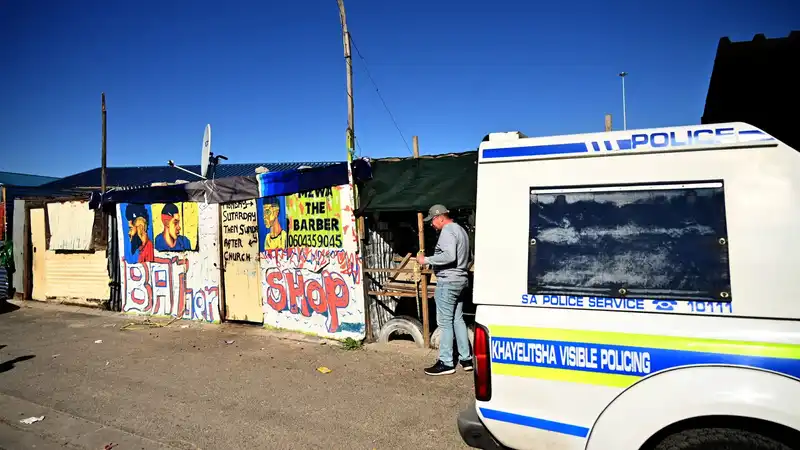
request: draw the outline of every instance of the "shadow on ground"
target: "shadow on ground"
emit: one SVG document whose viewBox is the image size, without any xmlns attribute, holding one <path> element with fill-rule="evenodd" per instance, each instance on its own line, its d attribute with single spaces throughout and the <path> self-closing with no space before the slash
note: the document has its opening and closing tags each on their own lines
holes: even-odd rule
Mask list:
<svg viewBox="0 0 800 450">
<path fill-rule="evenodd" d="M 0 314 L 3 314 L 13 312 L 19 309 L 21 308 L 15 304 L 9 303 L 6 301 L 0 301 Z"/>
<path fill-rule="evenodd" d="M 26 355 L 24 356 L 16 357 L 16 358 L 0 363 L 0 373 L 6 372 L 14 368 L 16 363 L 29 360 L 35 358 L 35 355 Z"/>
</svg>

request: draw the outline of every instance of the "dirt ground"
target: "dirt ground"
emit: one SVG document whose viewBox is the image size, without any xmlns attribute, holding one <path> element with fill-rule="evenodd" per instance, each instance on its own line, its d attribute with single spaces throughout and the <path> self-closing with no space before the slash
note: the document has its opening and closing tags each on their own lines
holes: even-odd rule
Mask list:
<svg viewBox="0 0 800 450">
<path fill-rule="evenodd" d="M 161 328 L 124 327 L 130 323 L 141 323 L 143 317 L 32 302 L 7 304 L 0 316 L 0 448 L 100 448 L 114 442 L 116 450 L 162 448 L 195 449 L 465 449 L 456 429 L 456 414 L 471 403 L 473 375 L 461 371 L 447 377 L 426 377 L 421 369 L 435 360 L 436 353 L 394 344 L 351 350 L 313 340 L 297 341 L 298 336 L 245 325 L 215 325 L 178 321 Z M 22 418 L 45 415 L 44 420 L 28 425 L 19 423 Z M 320 373 L 319 367 L 328 367 L 331 373 Z"/>
</svg>

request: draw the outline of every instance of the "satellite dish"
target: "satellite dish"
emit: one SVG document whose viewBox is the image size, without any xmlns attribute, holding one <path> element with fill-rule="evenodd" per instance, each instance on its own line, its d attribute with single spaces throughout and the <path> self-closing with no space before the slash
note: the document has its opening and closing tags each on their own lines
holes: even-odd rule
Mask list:
<svg viewBox="0 0 800 450">
<path fill-rule="evenodd" d="M 206 178 L 211 152 L 211 129 L 210 124 L 207 124 L 204 134 L 202 151 L 201 160 L 201 175 Z"/>
</svg>

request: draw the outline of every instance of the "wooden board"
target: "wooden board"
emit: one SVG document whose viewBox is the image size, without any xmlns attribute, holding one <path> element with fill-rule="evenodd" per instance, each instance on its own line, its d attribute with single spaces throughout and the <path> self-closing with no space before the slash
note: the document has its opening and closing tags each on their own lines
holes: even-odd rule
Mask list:
<svg viewBox="0 0 800 450">
<path fill-rule="evenodd" d="M 263 323 L 264 316 L 261 298 L 261 289 L 259 259 L 258 228 L 255 199 L 221 205 L 222 248 L 225 312 L 225 319 L 258 323 Z"/>
<path fill-rule="evenodd" d="M 39 300 L 46 300 L 47 285 L 46 280 L 46 239 L 45 216 L 44 208 L 34 208 L 30 210 L 30 220 L 31 238 L 33 291 L 31 295 L 32 299 Z"/>
</svg>

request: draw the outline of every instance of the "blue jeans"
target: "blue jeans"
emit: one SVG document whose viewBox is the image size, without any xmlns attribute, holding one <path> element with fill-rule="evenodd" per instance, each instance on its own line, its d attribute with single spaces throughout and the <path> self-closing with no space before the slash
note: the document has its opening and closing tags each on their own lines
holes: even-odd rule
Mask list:
<svg viewBox="0 0 800 450">
<path fill-rule="evenodd" d="M 437 323 L 441 330 L 439 348 L 439 360 L 446 365 L 454 366 L 453 357 L 453 349 L 454 333 L 460 360 L 465 361 L 471 359 L 467 328 L 463 318 L 463 302 L 461 295 L 468 284 L 467 280 L 459 280 L 447 281 L 439 280 L 437 284 L 434 296 L 437 315 Z"/>
</svg>

